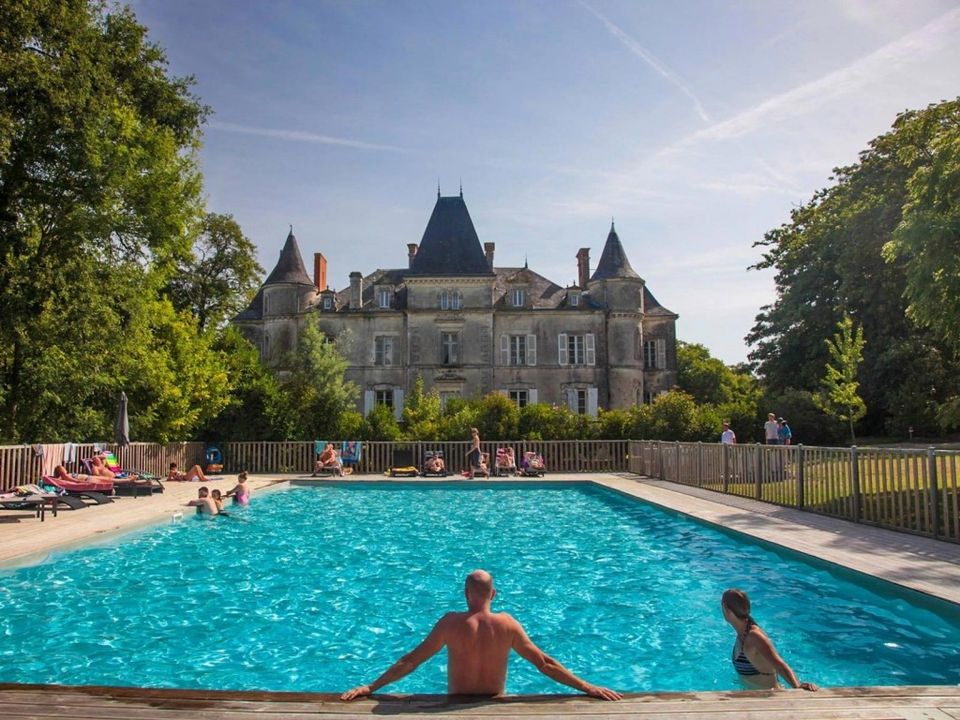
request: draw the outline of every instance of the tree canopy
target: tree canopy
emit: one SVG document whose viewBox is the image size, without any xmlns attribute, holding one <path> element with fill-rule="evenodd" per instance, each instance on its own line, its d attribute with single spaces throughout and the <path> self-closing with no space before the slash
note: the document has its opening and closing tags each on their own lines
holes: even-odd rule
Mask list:
<svg viewBox="0 0 960 720">
<path fill-rule="evenodd" d="M 814 392 L 830 356 L 823 340 L 830 337 L 845 310 L 856 316 L 868 340 L 860 372 L 861 394 L 868 409 L 861 428 L 868 433 L 904 433 L 912 425 L 918 433 L 937 432 L 937 407 L 958 394 L 958 368 L 947 326 L 953 313 L 960 313 L 959 295 L 951 288 L 958 266 L 956 251 L 956 204 L 947 200 L 956 194 L 956 138 L 960 112 L 960 99 L 899 115 L 891 131 L 873 140 L 854 165 L 835 169 L 832 185 L 816 193 L 810 201 L 792 212 L 789 222 L 767 233 L 758 244 L 765 252 L 756 267 L 775 269 L 776 302 L 762 309 L 747 340 L 754 348 L 750 357 L 768 390 Z M 926 232 L 935 232 L 928 245 Z"/>
</svg>

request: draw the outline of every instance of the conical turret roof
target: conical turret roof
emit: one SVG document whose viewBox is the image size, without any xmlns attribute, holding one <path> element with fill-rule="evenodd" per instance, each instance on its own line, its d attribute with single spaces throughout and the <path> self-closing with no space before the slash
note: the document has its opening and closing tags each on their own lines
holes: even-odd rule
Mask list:
<svg viewBox="0 0 960 720">
<path fill-rule="evenodd" d="M 442 197 L 438 195 L 437 201 L 430 218 L 411 268 L 406 274 L 411 275 L 444 276 L 475 275 L 493 275 L 462 196 Z"/>
<path fill-rule="evenodd" d="M 265 285 L 276 283 L 288 283 L 312 285 L 314 283 L 306 271 L 298 245 L 291 226 L 289 233 L 276 265 L 265 281 Z"/>
<path fill-rule="evenodd" d="M 597 267 L 590 280 L 591 282 L 603 280 L 628 278 L 633 279 L 640 279 L 639 275 L 633 270 L 630 264 L 613 224 L 611 222 L 611 228 L 609 233 Z"/>
</svg>

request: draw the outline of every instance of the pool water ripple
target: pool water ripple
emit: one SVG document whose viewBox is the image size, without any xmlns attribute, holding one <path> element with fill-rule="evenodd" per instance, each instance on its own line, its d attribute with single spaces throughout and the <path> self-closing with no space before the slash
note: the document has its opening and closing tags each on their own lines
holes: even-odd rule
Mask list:
<svg viewBox="0 0 960 720">
<path fill-rule="evenodd" d="M 205 688 L 335 691 L 373 679 L 422 638 L 442 612 L 463 607 L 462 582 L 467 572 L 481 566 L 494 573 L 499 591 L 494 608 L 514 614 L 544 649 L 584 678 L 627 691 L 735 689 L 741 687 L 728 659 L 734 636 L 719 612 L 719 598 L 725 587 L 742 587 L 753 597 L 756 617 L 800 676 L 823 685 L 935 684 L 960 682 L 960 611 L 947 603 L 918 602 L 911 594 L 763 545 L 747 541 L 663 510 L 586 485 L 506 487 L 452 485 L 428 486 L 293 488 L 256 497 L 252 505 L 216 522 L 194 521 L 154 527 L 101 545 L 55 555 L 43 564 L 0 573 L 0 681 Z M 442 652 L 414 674 L 391 686 L 396 692 L 445 692 L 445 656 Z M 518 693 L 563 691 L 518 658 L 512 659 L 507 691 Z"/>
</svg>

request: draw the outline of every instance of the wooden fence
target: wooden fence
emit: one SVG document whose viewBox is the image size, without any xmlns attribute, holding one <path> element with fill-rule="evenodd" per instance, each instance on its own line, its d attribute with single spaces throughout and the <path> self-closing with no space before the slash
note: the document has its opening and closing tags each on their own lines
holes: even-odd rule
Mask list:
<svg viewBox="0 0 960 720">
<path fill-rule="evenodd" d="M 630 472 L 855 521 L 960 543 L 960 453 L 938 450 L 838 448 L 793 446 L 735 445 L 649 441 L 570 440 L 482 442 L 482 450 L 493 458 L 498 448 L 512 447 L 518 462 L 528 450 L 543 455 L 548 473 Z M 121 448 L 108 444 L 60 444 L 0 446 L 0 491 L 37 479 L 62 463 L 72 472 L 97 449 L 114 450 L 122 466 L 165 476 L 171 461 L 183 468 L 204 463 L 204 442 L 185 442 L 167 444 L 137 443 Z M 311 441 L 220 443 L 226 473 L 311 473 L 316 455 L 315 443 Z M 382 474 L 398 461 L 421 467 L 426 451 L 443 451 L 449 471 L 464 470 L 470 442 L 363 442 L 357 474 Z"/>
<path fill-rule="evenodd" d="M 633 473 L 814 512 L 854 521 L 960 543 L 960 452 L 925 449 L 834 448 L 794 446 L 736 445 L 650 441 L 631 441 L 627 468 Z"/>
</svg>

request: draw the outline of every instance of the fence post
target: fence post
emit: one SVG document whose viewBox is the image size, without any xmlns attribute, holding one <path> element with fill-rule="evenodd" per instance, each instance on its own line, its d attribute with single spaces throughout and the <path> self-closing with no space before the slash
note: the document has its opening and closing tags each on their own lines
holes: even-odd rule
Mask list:
<svg viewBox="0 0 960 720">
<path fill-rule="evenodd" d="M 928 472 L 930 499 L 932 522 L 932 537 L 939 540 L 940 530 L 940 519 L 938 489 L 938 481 L 936 463 L 935 448 L 931 446 L 927 449 L 928 465 Z"/>
<path fill-rule="evenodd" d="M 673 482 L 681 482 L 681 446 L 679 441 L 675 441 L 675 469 L 676 475 Z"/>
<path fill-rule="evenodd" d="M 755 496 L 757 500 L 762 500 L 762 470 L 764 455 L 764 446 L 757 444 L 755 446 Z"/>
<path fill-rule="evenodd" d="M 860 522 L 861 518 L 861 504 L 859 474 L 858 451 L 857 446 L 852 446 L 850 455 L 851 467 L 851 476 L 853 496 L 853 518 L 854 522 Z"/>
<path fill-rule="evenodd" d="M 797 445 L 797 491 L 796 495 L 797 499 L 797 507 L 803 509 L 805 504 L 804 471 L 805 473 L 804 462 L 804 448 L 802 444 Z"/>
<path fill-rule="evenodd" d="M 663 446 L 662 441 L 657 440 L 657 456 L 658 460 L 657 471 L 657 479 L 663 480 L 663 470 L 664 466 L 663 457 Z"/>
<path fill-rule="evenodd" d="M 729 455 L 731 446 L 727 444 L 722 444 L 723 460 L 723 479 L 722 484 L 723 492 L 727 494 L 729 485 L 730 473 L 730 459 Z"/>
<path fill-rule="evenodd" d="M 697 446 L 697 469 L 696 473 L 697 479 L 697 487 L 702 487 L 702 448 L 703 444 L 702 441 L 698 441 Z"/>
</svg>

